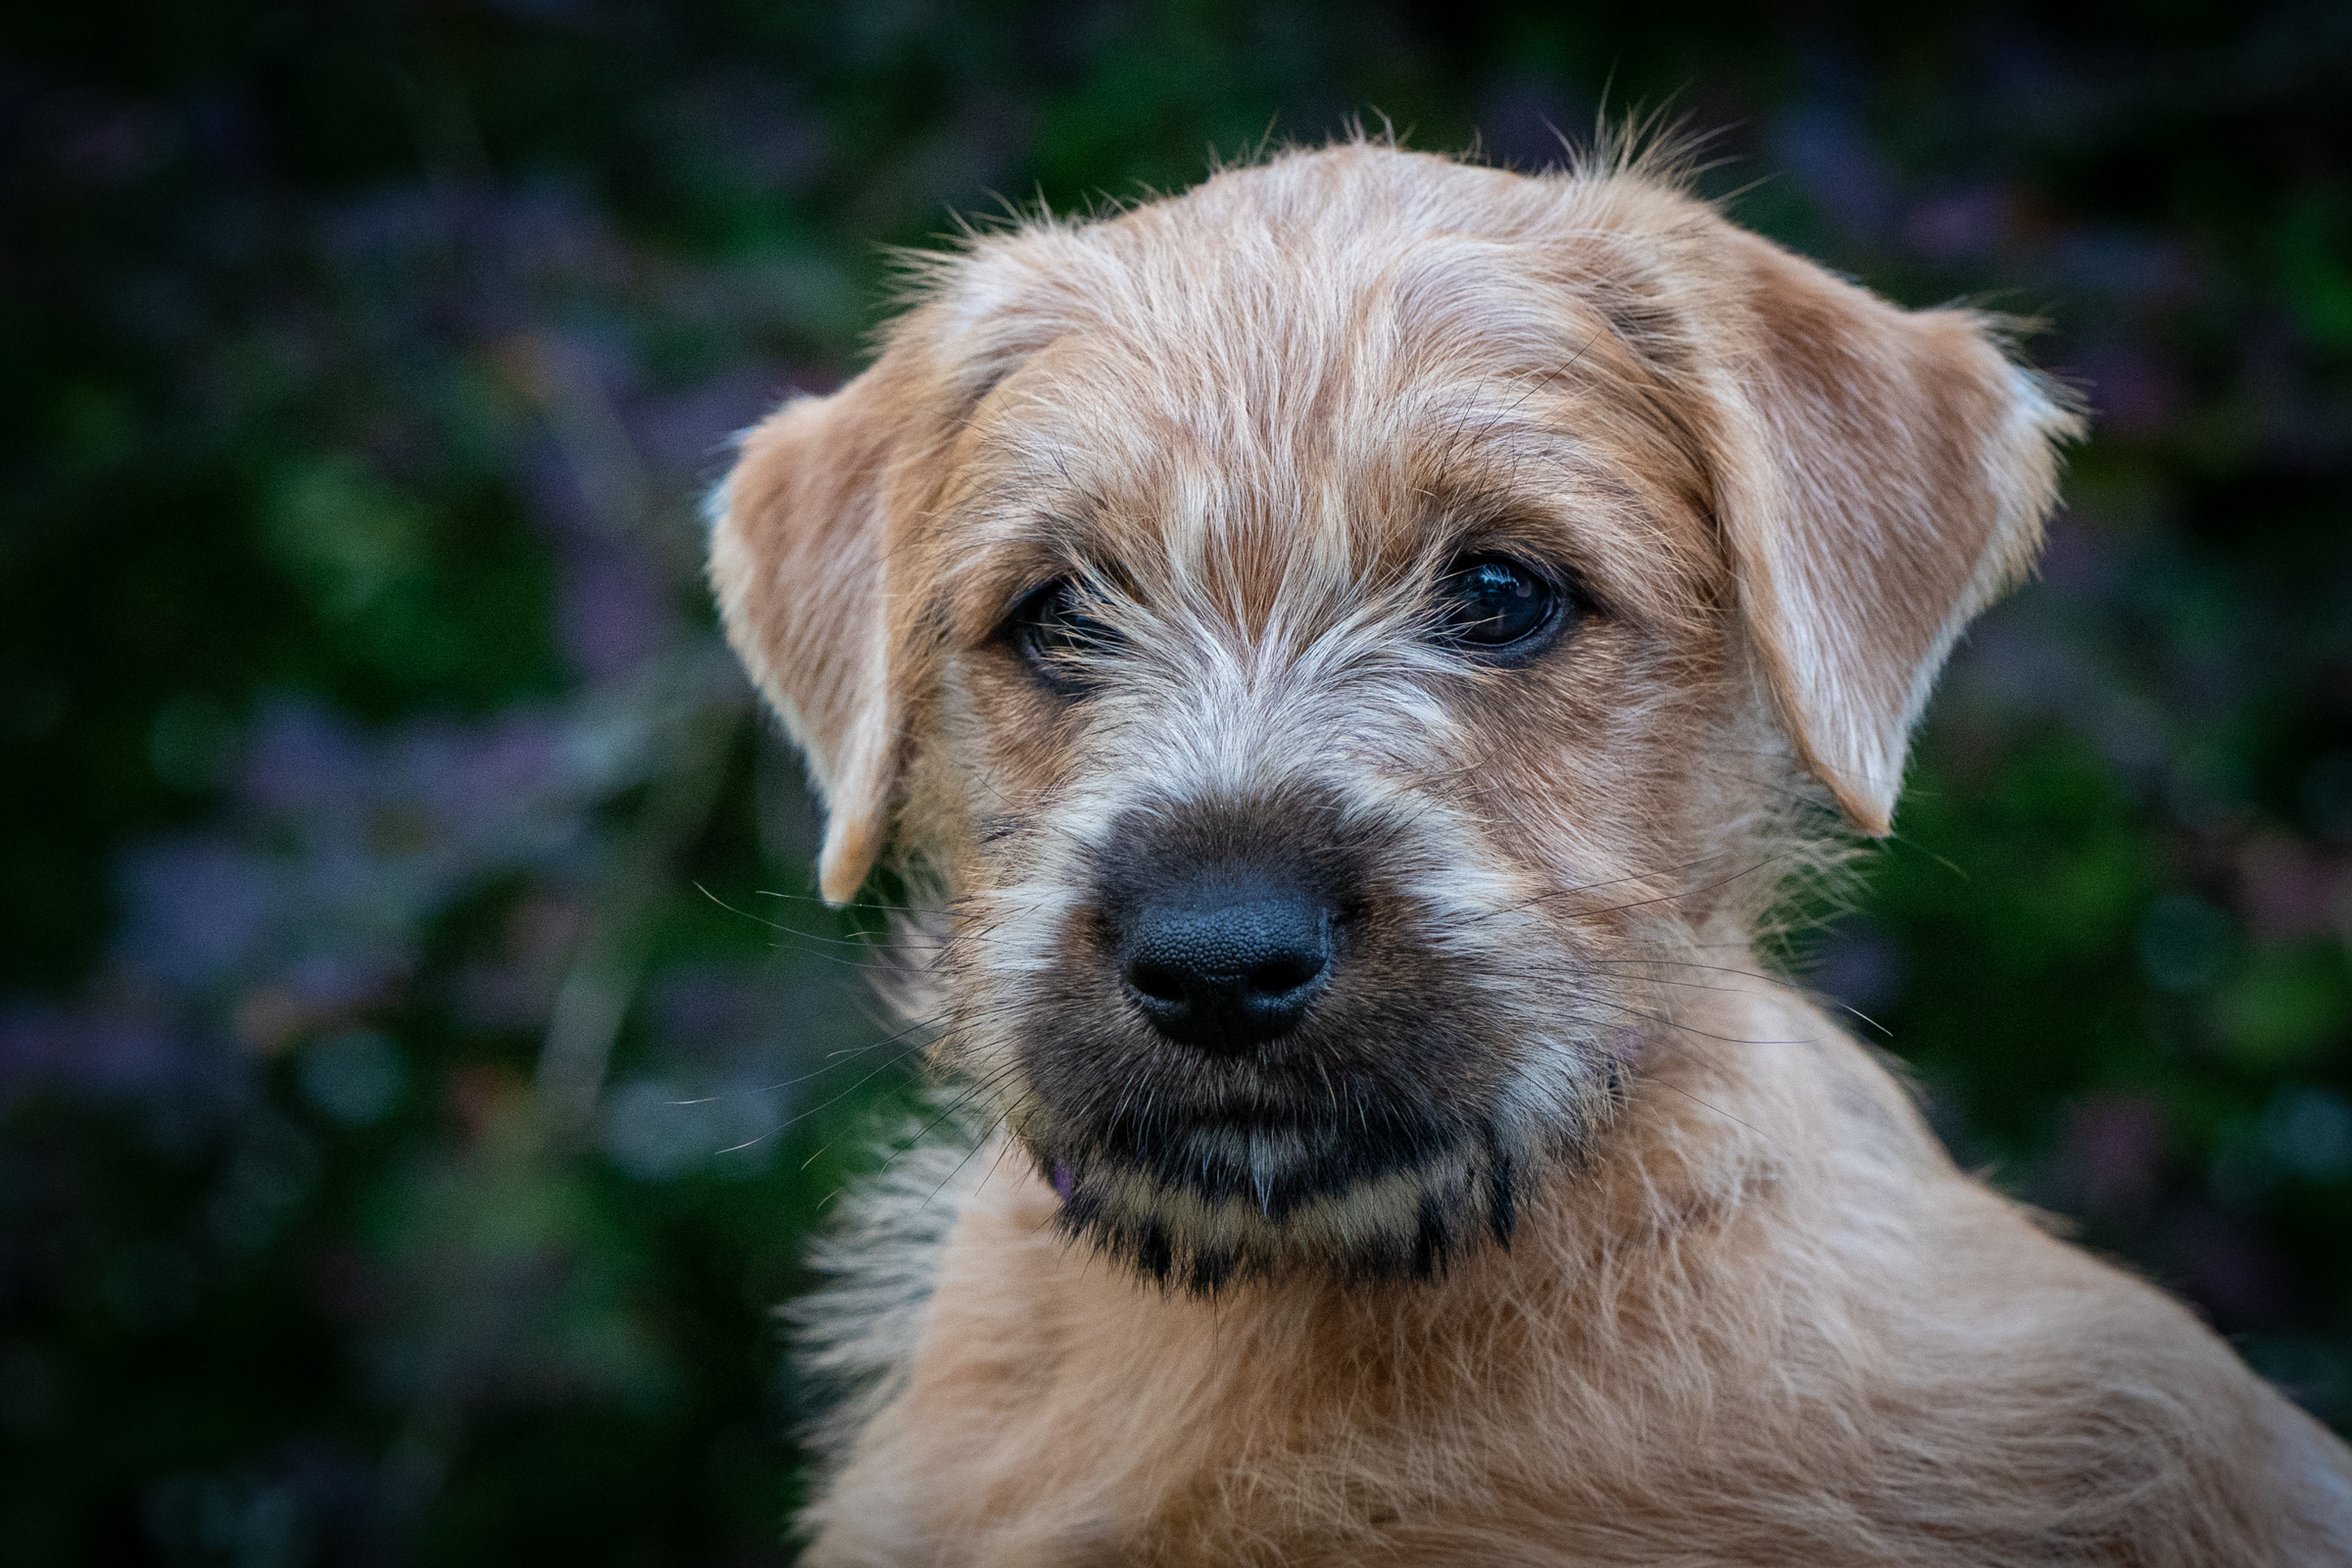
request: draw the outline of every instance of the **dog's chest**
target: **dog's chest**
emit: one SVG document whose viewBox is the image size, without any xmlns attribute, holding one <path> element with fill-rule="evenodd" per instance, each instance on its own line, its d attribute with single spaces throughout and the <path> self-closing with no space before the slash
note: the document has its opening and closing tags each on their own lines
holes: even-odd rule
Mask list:
<svg viewBox="0 0 2352 1568">
<path fill-rule="evenodd" d="M 1499 1529 L 1558 1537 L 1561 1474 L 1581 1475 L 1599 1516 L 1622 1520 L 1667 1478 L 1648 1456 L 1676 1445 L 1664 1420 L 1638 1434 L 1621 1417 L 1657 1404 L 1604 1379 L 1584 1385 L 1556 1375 L 1575 1303 L 1466 1288 L 1458 1299 L 1490 1303 L 1454 1313 L 1408 1288 L 1352 1299 L 1344 1293 L 1205 1300 L 1162 1293 L 1057 1240 L 1050 1229 L 1052 1196 L 1041 1186 L 1016 1200 L 974 1205 L 945 1259 L 933 1316 L 905 1396 L 883 1422 L 882 1444 L 840 1477 L 826 1513 L 859 1533 L 885 1528 L 901 1544 L 814 1561 L 937 1561 L 999 1564 L 1488 1562 Z"/>
</svg>

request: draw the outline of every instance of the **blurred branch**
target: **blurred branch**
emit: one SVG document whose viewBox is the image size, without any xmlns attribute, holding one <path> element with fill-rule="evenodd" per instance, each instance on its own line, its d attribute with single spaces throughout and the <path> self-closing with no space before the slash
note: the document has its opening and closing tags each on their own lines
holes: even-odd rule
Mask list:
<svg viewBox="0 0 2352 1568">
<path fill-rule="evenodd" d="M 496 350 L 497 360 L 513 383 L 532 398 L 578 484 L 595 527 L 611 538 L 632 538 L 649 550 L 680 581 L 695 578 L 700 568 L 699 537 L 691 529 L 665 528 L 661 492 L 637 451 L 618 409 L 583 350 L 547 330 L 532 330 L 505 340 Z"/>
<path fill-rule="evenodd" d="M 612 1054 L 642 973 L 654 911 L 669 885 L 675 858 L 707 821 L 723 775 L 730 742 L 748 708 L 738 683 L 713 688 L 701 669 L 700 647 L 662 655 L 691 693 L 655 759 L 658 769 L 632 837 L 617 858 L 556 997 L 534 1082 L 548 1137 L 559 1144 L 578 1139 L 592 1123 Z M 576 478 L 597 526 L 612 537 L 636 536 L 682 578 L 692 571 L 659 527 L 657 488 L 595 368 L 572 346 L 551 333 L 534 329 L 502 343 L 498 355 L 513 380 L 533 399 Z"/>
<path fill-rule="evenodd" d="M 675 723 L 664 765 L 654 781 L 629 841 L 615 859 L 583 936 L 559 988 L 534 1080 L 549 1138 L 562 1143 L 578 1137 L 591 1124 L 612 1049 L 642 972 L 654 913 L 671 882 L 676 858 L 707 821 L 724 773 L 730 743 L 749 707 L 740 691 L 702 697 Z"/>
</svg>

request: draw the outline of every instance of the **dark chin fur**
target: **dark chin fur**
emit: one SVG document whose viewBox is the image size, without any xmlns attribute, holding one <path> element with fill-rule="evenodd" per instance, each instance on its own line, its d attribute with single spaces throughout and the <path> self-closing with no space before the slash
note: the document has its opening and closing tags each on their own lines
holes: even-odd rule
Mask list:
<svg viewBox="0 0 2352 1568">
<path fill-rule="evenodd" d="M 1245 1172 L 1177 1158 L 1167 1151 L 1144 1159 L 1099 1148 L 1074 1159 L 1032 1149 L 1041 1170 L 1065 1196 L 1056 1225 L 1065 1234 L 1161 1286 L 1203 1296 L 1233 1284 L 1313 1277 L 1348 1285 L 1433 1280 L 1469 1252 L 1490 1243 L 1507 1248 L 1514 1230 L 1525 1159 L 1505 1148 L 1491 1126 L 1467 1135 L 1396 1146 L 1346 1142 L 1260 1186 Z"/>
<path fill-rule="evenodd" d="M 1360 1184 L 1410 1171 L 1438 1172 L 1463 1163 L 1474 1148 L 1493 1157 L 1497 1143 L 1490 1128 L 1474 1133 L 1452 1115 L 1371 1103 L 1358 1105 L 1346 1124 L 1331 1110 L 1296 1115 L 1223 1116 L 1192 1124 L 1170 1124 L 1123 1113 L 1114 1115 L 1092 1142 L 1102 1163 L 1131 1170 L 1160 1190 L 1190 1192 L 1210 1204 L 1248 1199 L 1269 1220 L 1280 1222 L 1302 1204 L 1343 1195 Z M 1297 1152 L 1262 1177 L 1232 1146 L 1234 1139 L 1274 1139 Z"/>
</svg>

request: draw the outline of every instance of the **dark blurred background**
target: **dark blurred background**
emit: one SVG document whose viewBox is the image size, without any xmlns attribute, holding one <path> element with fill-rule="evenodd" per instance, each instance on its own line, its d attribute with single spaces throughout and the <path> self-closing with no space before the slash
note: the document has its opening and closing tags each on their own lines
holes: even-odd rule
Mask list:
<svg viewBox="0 0 2352 1568">
<path fill-rule="evenodd" d="M 772 1563 L 800 1481 L 772 1306 L 803 1284 L 798 1250 L 909 1069 L 865 1002 L 856 933 L 808 900 L 816 822 L 797 770 L 717 640 L 699 575 L 698 496 L 724 466 L 726 438 L 787 391 L 835 385 L 886 305 L 888 244 L 932 244 L 955 214 L 1183 186 L 1219 155 L 1385 114 L 1416 145 L 1539 166 L 1604 108 L 1668 106 L 1721 134 L 1709 182 L 1742 220 L 1914 306 L 1963 298 L 2051 320 L 2032 351 L 2096 405 L 2043 573 L 1963 647 L 1923 738 L 1906 806 L 1856 907 L 1807 936 L 1799 960 L 1918 1074 L 1960 1158 L 2180 1293 L 2323 1419 L 2352 1420 L 2352 7 L 2191 4 L 1762 9 L 1382 4 L 620 4 L 566 0 L 50 4 L 0 21 L 0 1557 L 28 1563 Z"/>
</svg>

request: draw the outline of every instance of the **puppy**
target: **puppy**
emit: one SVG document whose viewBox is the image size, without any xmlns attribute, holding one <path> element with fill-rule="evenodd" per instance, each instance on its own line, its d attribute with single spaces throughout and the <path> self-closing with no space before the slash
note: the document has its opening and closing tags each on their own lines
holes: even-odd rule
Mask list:
<svg viewBox="0 0 2352 1568">
<path fill-rule="evenodd" d="M 1791 873 L 1833 855 L 1835 813 L 1867 836 L 1888 832 L 1911 729 L 1954 638 L 2034 561 L 2075 414 L 1974 314 L 1901 311 L 1732 225 L 1657 166 L 1619 158 L 1532 178 L 1358 142 L 1281 158 L 1099 221 L 1033 220 L 935 260 L 874 366 L 832 397 L 794 401 L 750 433 L 715 504 L 710 571 L 733 643 L 802 747 L 828 807 L 821 892 L 846 903 L 885 853 L 911 888 L 909 1015 L 936 1022 L 935 1061 L 994 1135 L 868 1194 L 831 1258 L 847 1278 L 808 1315 L 815 1367 L 862 1378 L 805 1523 L 815 1564 L 2312 1564 L 2352 1562 L 2352 1456 L 2170 1299 L 2062 1243 L 1950 1163 L 1888 1070 L 1756 959 L 1755 933 Z"/>
</svg>

